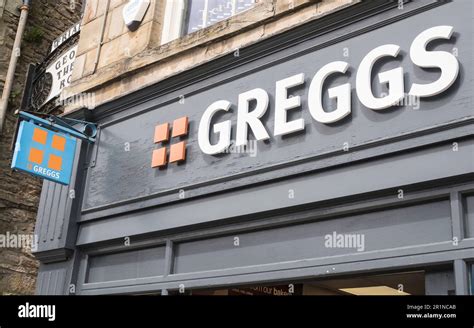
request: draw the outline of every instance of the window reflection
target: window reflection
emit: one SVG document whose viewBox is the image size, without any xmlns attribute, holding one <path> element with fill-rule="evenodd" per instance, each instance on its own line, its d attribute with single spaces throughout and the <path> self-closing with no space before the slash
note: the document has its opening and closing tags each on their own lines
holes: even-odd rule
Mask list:
<svg viewBox="0 0 474 328">
<path fill-rule="evenodd" d="M 216 23 L 248 9 L 254 5 L 255 0 L 189 0 L 188 3 L 187 14 L 185 28 L 185 33 L 188 34 Z"/>
</svg>

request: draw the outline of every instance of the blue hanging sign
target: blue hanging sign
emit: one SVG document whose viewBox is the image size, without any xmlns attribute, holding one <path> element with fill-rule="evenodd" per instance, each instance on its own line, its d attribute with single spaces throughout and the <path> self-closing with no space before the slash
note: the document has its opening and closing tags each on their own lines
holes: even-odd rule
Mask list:
<svg viewBox="0 0 474 328">
<path fill-rule="evenodd" d="M 26 172 L 39 177 L 65 185 L 69 185 L 74 161 L 76 146 L 76 138 L 68 135 L 52 131 L 44 128 L 25 120 L 20 122 L 11 168 Z"/>
</svg>

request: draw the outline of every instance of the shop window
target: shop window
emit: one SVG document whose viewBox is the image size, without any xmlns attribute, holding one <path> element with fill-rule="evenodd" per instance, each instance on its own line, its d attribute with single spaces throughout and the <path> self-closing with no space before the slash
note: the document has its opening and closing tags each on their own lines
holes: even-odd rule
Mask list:
<svg viewBox="0 0 474 328">
<path fill-rule="evenodd" d="M 185 35 L 196 31 L 228 18 L 249 8 L 254 4 L 254 0 L 192 0 L 188 2 L 188 6 L 186 14 L 185 27 Z"/>
<path fill-rule="evenodd" d="M 383 295 L 388 296 L 419 295 L 424 295 L 428 292 L 425 289 L 425 271 L 413 271 L 411 272 L 404 272 L 342 277 L 334 279 L 327 279 L 296 281 L 289 281 L 285 283 L 244 286 L 233 286 L 225 288 L 199 290 L 187 290 L 182 293 L 175 291 L 170 292 L 170 295 L 209 295 L 213 296 L 228 295 L 237 296 L 241 295 L 252 296 L 284 296 L 315 295 L 319 296 L 328 295 Z"/>
<path fill-rule="evenodd" d="M 238 14 L 250 8 L 255 4 L 256 0 L 167 0 L 163 25 L 162 38 L 162 44 L 166 43 L 187 34 L 192 33 Z"/>
</svg>

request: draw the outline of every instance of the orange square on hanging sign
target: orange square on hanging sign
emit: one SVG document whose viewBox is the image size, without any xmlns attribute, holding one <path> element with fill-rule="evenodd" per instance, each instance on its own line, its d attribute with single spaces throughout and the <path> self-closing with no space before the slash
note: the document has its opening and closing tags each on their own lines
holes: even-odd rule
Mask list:
<svg viewBox="0 0 474 328">
<path fill-rule="evenodd" d="M 56 171 L 61 171 L 62 163 L 62 158 L 53 154 L 50 154 L 48 162 L 48 168 L 49 168 Z"/>
<path fill-rule="evenodd" d="M 169 123 L 163 123 L 165 124 L 158 125 L 155 127 L 154 142 L 155 143 L 166 141 L 169 139 Z"/>
<path fill-rule="evenodd" d="M 33 148 L 31 148 L 29 154 L 28 161 L 38 164 L 42 164 L 43 160 L 43 155 L 44 155 L 43 151 Z"/>
<path fill-rule="evenodd" d="M 47 141 L 47 131 L 38 128 L 34 128 L 32 140 L 38 143 L 43 144 L 45 145 Z"/>
<path fill-rule="evenodd" d="M 172 137 L 175 137 L 184 136 L 188 134 L 188 117 L 186 116 L 178 119 L 174 120 L 173 125 Z"/>
<path fill-rule="evenodd" d="M 152 162 L 151 167 L 153 168 L 160 167 L 166 165 L 166 154 L 167 156 L 166 148 L 159 148 L 161 149 L 154 150 L 152 156 Z"/>
<path fill-rule="evenodd" d="M 52 144 L 52 148 L 53 148 L 59 151 L 63 152 L 65 148 L 66 140 L 64 137 L 56 135 L 53 135 Z"/>
<path fill-rule="evenodd" d="M 186 154 L 186 145 L 185 141 L 183 141 L 178 143 L 171 145 L 170 150 L 170 163 L 177 162 L 185 160 Z"/>
</svg>

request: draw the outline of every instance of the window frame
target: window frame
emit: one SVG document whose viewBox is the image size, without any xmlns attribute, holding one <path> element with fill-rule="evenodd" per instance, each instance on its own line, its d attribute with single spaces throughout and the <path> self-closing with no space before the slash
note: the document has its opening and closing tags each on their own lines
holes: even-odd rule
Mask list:
<svg viewBox="0 0 474 328">
<path fill-rule="evenodd" d="M 187 7 L 187 0 L 165 0 L 165 8 L 162 31 L 161 40 L 162 45 L 172 41 L 181 37 L 183 33 L 184 29 L 184 23 L 186 15 Z"/>
<path fill-rule="evenodd" d="M 163 23 L 163 27 L 161 37 L 161 45 L 168 43 L 172 41 L 180 38 L 186 35 L 191 34 L 195 32 L 185 33 L 185 29 L 188 7 L 188 0 L 165 0 L 165 7 Z M 220 21 L 224 21 L 242 13 L 246 12 L 249 8 L 240 12 L 233 13 L 231 16 Z M 254 0 L 253 6 L 257 4 L 259 0 Z M 205 29 L 213 25 L 213 24 L 204 27 L 199 30 Z"/>
</svg>

